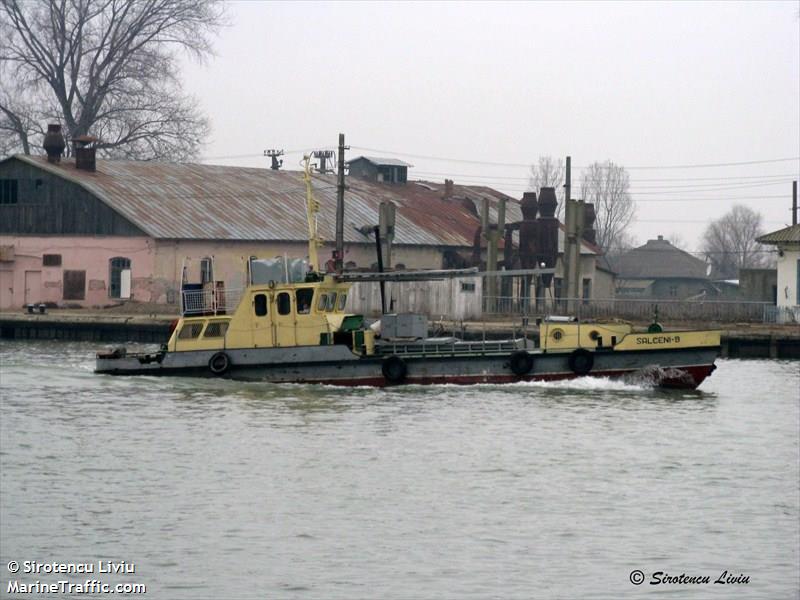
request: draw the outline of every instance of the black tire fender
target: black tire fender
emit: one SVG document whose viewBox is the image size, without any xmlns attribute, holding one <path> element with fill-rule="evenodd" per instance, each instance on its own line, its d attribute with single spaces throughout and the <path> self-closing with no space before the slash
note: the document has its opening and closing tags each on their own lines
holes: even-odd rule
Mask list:
<svg viewBox="0 0 800 600">
<path fill-rule="evenodd" d="M 398 356 L 392 355 L 383 360 L 382 367 L 382 373 L 387 382 L 395 384 L 397 383 L 401 383 L 406 379 L 407 373 L 407 366 L 404 360 Z"/>
<path fill-rule="evenodd" d="M 223 352 L 217 352 L 209 359 L 208 364 L 210 371 L 215 375 L 219 376 L 223 375 L 229 370 L 231 363 L 229 356 Z"/>
<path fill-rule="evenodd" d="M 593 369 L 594 357 L 593 353 L 583 348 L 579 348 L 572 352 L 569 357 L 568 361 L 570 369 L 577 375 L 586 375 Z"/>
<path fill-rule="evenodd" d="M 518 376 L 522 376 L 527 374 L 532 370 L 534 361 L 532 355 L 526 351 L 520 350 L 512 354 L 510 358 L 510 368 L 513 373 Z"/>
</svg>

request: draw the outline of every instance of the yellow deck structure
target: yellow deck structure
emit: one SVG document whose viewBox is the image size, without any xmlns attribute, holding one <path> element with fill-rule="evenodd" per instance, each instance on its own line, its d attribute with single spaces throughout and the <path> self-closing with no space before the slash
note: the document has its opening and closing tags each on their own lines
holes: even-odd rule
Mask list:
<svg viewBox="0 0 800 600">
<path fill-rule="evenodd" d="M 543 321 L 540 327 L 540 347 L 545 351 L 551 352 L 570 351 L 580 348 L 590 350 L 602 348 L 618 351 L 657 350 L 719 346 L 722 332 L 718 330 L 696 331 L 677 331 L 665 332 L 661 331 L 635 332 L 631 324 L 613 322 L 605 323 L 601 322 L 553 321 Z"/>
<path fill-rule="evenodd" d="M 218 313 L 200 316 L 185 316 L 179 320 L 167 344 L 167 350 L 173 352 L 205 350 L 315 346 L 333 343 L 336 334 L 341 333 L 346 319 L 345 307 L 351 284 L 336 282 L 332 276 L 325 276 L 322 281 L 290 284 L 255 285 L 248 287 L 233 314 L 227 315 Z M 354 344 L 354 352 L 372 354 L 374 347 L 374 333 L 368 329 L 343 333 L 358 334 L 358 344 Z"/>
</svg>

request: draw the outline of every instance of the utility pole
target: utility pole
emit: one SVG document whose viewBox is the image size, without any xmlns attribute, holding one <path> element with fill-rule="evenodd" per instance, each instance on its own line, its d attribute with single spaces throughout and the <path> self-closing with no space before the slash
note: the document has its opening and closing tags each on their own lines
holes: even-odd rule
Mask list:
<svg viewBox="0 0 800 600">
<path fill-rule="evenodd" d="M 505 225 L 505 218 L 506 200 L 503 198 L 499 199 L 497 209 L 498 213 L 497 224 L 491 224 L 489 214 L 489 202 L 487 198 L 482 198 L 481 219 L 483 235 L 487 241 L 487 261 L 486 270 L 492 272 L 497 271 L 498 247 L 498 242 L 504 231 Z M 491 275 L 487 277 L 487 312 L 494 312 L 496 307 L 498 290 L 498 276 Z"/>
<path fill-rule="evenodd" d="M 580 297 L 582 292 L 581 279 L 581 258 L 580 251 L 583 234 L 585 215 L 585 200 L 576 201 L 571 199 L 571 156 L 566 158 L 565 187 L 565 241 L 564 245 L 562 286 L 565 290 L 565 296 L 568 300 L 567 311 L 577 311 L 577 301 Z"/>
<path fill-rule="evenodd" d="M 566 157 L 565 179 L 564 190 L 565 190 L 564 203 L 565 210 L 564 214 L 565 230 L 562 260 L 562 292 L 564 298 L 572 298 L 570 271 L 570 248 L 569 235 L 572 209 L 571 200 L 571 156 Z"/>
<path fill-rule="evenodd" d="M 336 248 L 334 256 L 334 260 L 335 270 L 337 274 L 341 274 L 343 270 L 343 233 L 344 211 L 345 175 L 344 169 L 345 167 L 344 152 L 350 148 L 345 146 L 345 134 L 339 133 L 338 160 L 337 204 L 336 217 Z"/>
<path fill-rule="evenodd" d="M 395 218 L 396 208 L 394 204 L 384 200 L 379 207 L 379 229 L 380 233 L 383 262 L 385 268 L 391 268 L 392 264 L 391 251 L 392 253 L 392 244 L 395 233 Z"/>
<path fill-rule="evenodd" d="M 284 154 L 284 150 L 269 149 L 264 151 L 264 156 L 271 158 L 271 170 L 279 170 L 282 165 L 283 161 L 277 159 Z"/>
<path fill-rule="evenodd" d="M 798 221 L 798 215 L 797 192 L 797 181 L 795 180 L 792 185 L 792 226 L 797 225 Z"/>
<path fill-rule="evenodd" d="M 584 224 L 585 200 L 576 201 L 572 200 L 573 208 L 572 213 L 573 221 L 571 229 L 571 245 L 572 249 L 571 264 L 571 270 L 572 288 L 574 292 L 574 297 L 578 299 L 582 297 L 581 272 L 581 260 L 580 251 L 583 234 Z M 577 299 L 576 304 L 581 301 Z"/>
</svg>

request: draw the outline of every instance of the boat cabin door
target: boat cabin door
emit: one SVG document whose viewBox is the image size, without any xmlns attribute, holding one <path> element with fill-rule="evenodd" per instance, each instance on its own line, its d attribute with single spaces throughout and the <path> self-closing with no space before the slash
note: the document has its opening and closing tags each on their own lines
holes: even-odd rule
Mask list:
<svg viewBox="0 0 800 600">
<path fill-rule="evenodd" d="M 297 344 L 296 331 L 296 311 L 294 295 L 291 291 L 279 291 L 273 294 L 272 310 L 275 335 L 275 346 L 283 346 L 281 347 L 294 346 Z"/>
<path fill-rule="evenodd" d="M 254 347 L 271 347 L 275 346 L 275 333 L 273 325 L 273 316 L 270 298 L 271 294 L 263 292 L 257 292 L 252 295 L 252 312 L 253 325 L 252 330 Z"/>
</svg>

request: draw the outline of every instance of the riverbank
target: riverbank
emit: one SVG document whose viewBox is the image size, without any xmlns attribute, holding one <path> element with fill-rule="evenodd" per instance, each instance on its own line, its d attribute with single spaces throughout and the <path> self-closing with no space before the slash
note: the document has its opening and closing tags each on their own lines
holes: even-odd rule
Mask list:
<svg viewBox="0 0 800 600">
<path fill-rule="evenodd" d="M 44 314 L 29 314 L 21 311 L 0 313 L 0 339 L 58 339 L 107 343 L 137 342 L 142 343 L 165 343 L 172 323 L 178 317 L 178 313 L 165 313 L 163 306 L 138 305 L 135 312 L 125 306 L 102 310 L 50 309 Z M 800 326 L 795 324 L 787 325 L 740 323 L 723 324 L 717 323 L 665 323 L 666 330 L 713 328 L 722 330 L 722 356 L 741 358 L 800 358 Z M 533 324 L 523 330 L 520 320 L 495 320 L 483 322 L 430 321 L 431 332 L 439 335 L 454 332 L 459 337 L 475 340 L 483 338 L 496 339 L 508 336 L 511 332 L 538 338 L 538 328 Z"/>
<path fill-rule="evenodd" d="M 178 318 L 178 314 L 166 314 L 153 312 L 135 313 L 116 311 L 112 309 L 100 311 L 91 311 L 71 309 L 50 309 L 44 314 L 30 314 L 21 312 L 7 313 L 0 313 L 0 339 L 57 339 L 114 343 L 124 342 L 159 343 L 165 342 L 168 336 L 171 323 Z"/>
</svg>

